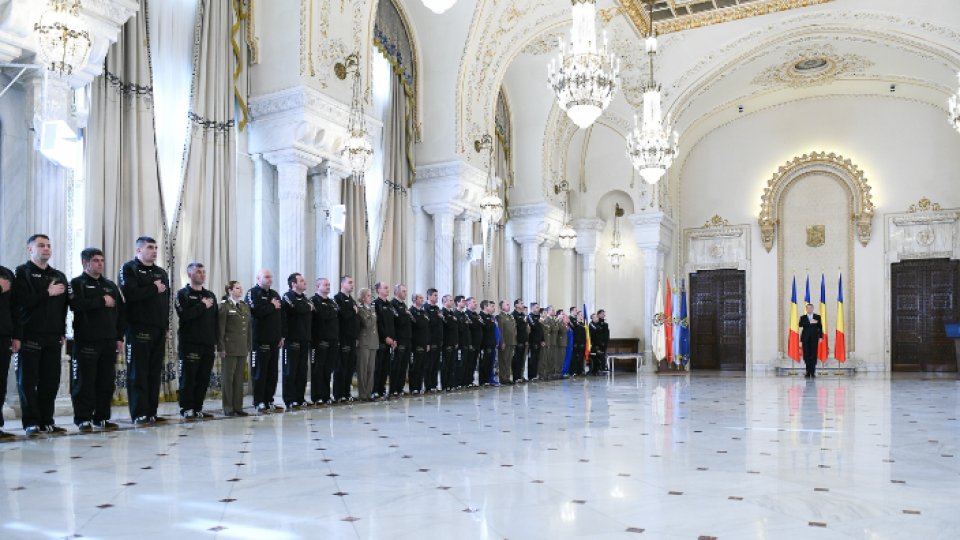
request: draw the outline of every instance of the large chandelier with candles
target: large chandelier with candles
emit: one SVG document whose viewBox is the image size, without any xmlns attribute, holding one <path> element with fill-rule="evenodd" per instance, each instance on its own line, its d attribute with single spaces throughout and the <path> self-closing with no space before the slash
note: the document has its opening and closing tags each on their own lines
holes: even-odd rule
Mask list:
<svg viewBox="0 0 960 540">
<path fill-rule="evenodd" d="M 342 147 L 341 154 L 350 168 L 354 183 L 363 184 L 365 174 L 372 166 L 373 149 L 367 135 L 361 85 L 359 56 L 356 52 L 347 57 L 343 63 L 336 63 L 335 68 L 336 74 L 341 80 L 345 79 L 348 73 L 353 75 L 351 106 L 347 132 L 348 136 Z"/>
<path fill-rule="evenodd" d="M 456 0 L 422 0 L 422 4 L 436 14 L 441 14 L 446 11 L 453 6 L 456 2 Z"/>
<path fill-rule="evenodd" d="M 49 0 L 49 8 L 40 17 L 34 28 L 38 44 L 37 54 L 39 62 L 48 70 L 63 76 L 68 76 L 81 69 L 86 63 L 92 43 L 89 33 L 79 16 L 81 5 L 80 0 Z"/>
<path fill-rule="evenodd" d="M 555 193 L 559 194 L 562 193 L 564 197 L 563 203 L 564 211 L 564 225 L 560 230 L 558 236 L 558 244 L 561 249 L 571 249 L 575 247 L 577 240 L 577 232 L 572 227 L 570 223 L 570 213 L 569 209 L 570 203 L 569 184 L 566 180 L 562 180 L 558 185 L 554 186 Z"/>
<path fill-rule="evenodd" d="M 949 114 L 948 119 L 953 127 L 960 133 L 960 89 L 959 87 L 956 94 L 951 96 L 949 100 Z M 958 73 L 958 82 L 960 82 L 960 73 Z"/>
<path fill-rule="evenodd" d="M 559 45 L 559 56 L 548 65 L 548 83 L 556 96 L 559 105 L 579 128 L 588 128 L 609 105 L 618 84 L 620 65 L 619 59 L 608 53 L 606 39 L 598 46 L 596 32 L 596 0 L 571 0 L 573 21 L 568 45 L 561 39 Z"/>
<path fill-rule="evenodd" d="M 648 36 L 646 40 L 646 51 L 649 57 L 650 79 L 644 90 L 642 122 L 634 115 L 634 127 L 627 136 L 627 155 L 633 166 L 647 183 L 654 184 L 660 180 L 672 163 L 677 153 L 678 137 L 672 128 L 669 115 L 664 123 L 662 116 L 660 87 L 654 81 L 654 58 L 658 51 L 658 46 L 653 27 L 653 0 L 647 0 L 650 7 Z"/>
<path fill-rule="evenodd" d="M 619 220 L 624 214 L 623 208 L 618 204 L 616 204 L 615 211 L 613 237 L 611 241 L 611 247 L 607 254 L 608 260 L 614 269 L 619 268 L 626 255 L 625 251 L 621 246 L 621 239 L 619 225 Z"/>
<path fill-rule="evenodd" d="M 496 175 L 493 158 L 494 150 L 493 139 L 491 135 L 485 134 L 479 141 L 475 141 L 475 148 L 477 152 L 487 148 L 489 153 L 488 170 L 485 193 L 479 201 L 482 232 L 485 238 L 486 232 L 493 226 L 500 222 L 504 214 L 504 204 L 502 199 L 498 196 L 499 186 L 499 179 Z"/>
</svg>

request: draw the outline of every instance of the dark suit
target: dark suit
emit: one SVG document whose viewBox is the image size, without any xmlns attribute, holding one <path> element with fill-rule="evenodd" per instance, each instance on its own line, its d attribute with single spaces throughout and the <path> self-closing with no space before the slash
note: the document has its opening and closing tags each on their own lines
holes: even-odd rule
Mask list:
<svg viewBox="0 0 960 540">
<path fill-rule="evenodd" d="M 806 367 L 806 375 L 812 377 L 814 376 L 817 359 L 818 347 L 819 341 L 823 334 L 821 320 L 818 314 L 800 316 L 799 324 L 801 331 L 800 339 L 803 351 L 803 356 Z"/>
</svg>

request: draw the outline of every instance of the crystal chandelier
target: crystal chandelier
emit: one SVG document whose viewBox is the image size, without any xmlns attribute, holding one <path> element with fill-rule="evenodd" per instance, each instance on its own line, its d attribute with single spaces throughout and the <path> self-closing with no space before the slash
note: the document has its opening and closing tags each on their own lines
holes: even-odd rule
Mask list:
<svg viewBox="0 0 960 540">
<path fill-rule="evenodd" d="M 441 14 L 446 11 L 456 3 L 456 0 L 422 0 L 422 4 L 436 14 Z"/>
<path fill-rule="evenodd" d="M 605 38 L 602 46 L 598 47 L 596 37 L 596 0 L 571 0 L 573 21 L 569 45 L 561 39 L 559 45 L 559 55 L 548 65 L 548 84 L 555 94 L 559 105 L 576 125 L 583 129 L 589 127 L 609 105 L 618 83 L 620 61 L 607 51 L 607 43 Z"/>
<path fill-rule="evenodd" d="M 654 184 L 660 180 L 672 163 L 677 153 L 678 137 L 672 128 L 669 115 L 664 123 L 662 117 L 660 86 L 654 82 L 654 57 L 657 53 L 658 47 L 653 28 L 653 1 L 648 1 L 650 6 L 649 31 L 646 41 L 646 50 L 649 57 L 650 79 L 644 90 L 642 125 L 635 114 L 634 127 L 627 137 L 627 155 L 633 166 L 647 183 Z"/>
<path fill-rule="evenodd" d="M 485 134 L 479 141 L 475 141 L 474 145 L 477 152 L 483 149 L 487 149 L 489 153 L 487 183 L 486 181 L 486 190 L 479 202 L 482 230 L 484 234 L 494 225 L 500 222 L 504 214 L 504 203 L 498 194 L 499 186 L 499 179 L 496 175 L 493 158 L 494 150 L 493 139 L 491 135 Z"/>
<path fill-rule="evenodd" d="M 564 211 L 564 226 L 559 230 L 558 241 L 560 249 L 571 249 L 575 247 L 577 240 L 577 234 L 570 224 L 569 201 L 569 186 L 568 181 L 564 180 L 554 187 L 555 194 L 564 193 L 564 199 L 563 203 Z"/>
<path fill-rule="evenodd" d="M 353 53 L 346 58 L 344 63 L 335 64 L 335 72 L 339 79 L 344 80 L 349 72 L 353 74 L 353 82 L 350 115 L 348 122 L 348 137 L 344 143 L 341 152 L 342 157 L 346 160 L 351 171 L 353 179 L 356 184 L 362 184 L 366 173 L 372 165 L 373 149 L 371 144 L 368 140 L 365 122 L 365 117 L 361 87 L 360 67 L 358 53 Z"/>
<path fill-rule="evenodd" d="M 42 14 L 34 29 L 38 43 L 37 58 L 45 68 L 62 76 L 67 76 L 82 68 L 86 62 L 92 43 L 89 33 L 79 17 L 81 4 L 80 0 L 49 0 L 50 9 Z"/>
<path fill-rule="evenodd" d="M 960 133 L 960 89 L 959 87 L 957 93 L 949 98 L 949 114 L 948 119 L 953 127 Z M 958 73 L 958 81 L 960 81 L 960 73 Z"/>
<path fill-rule="evenodd" d="M 621 246 L 621 240 L 619 226 L 619 219 L 624 213 L 623 209 L 618 203 L 615 208 L 614 227 L 613 237 L 611 243 L 611 248 L 608 252 L 607 256 L 611 266 L 615 269 L 619 268 L 626 256 L 625 252 Z"/>
</svg>

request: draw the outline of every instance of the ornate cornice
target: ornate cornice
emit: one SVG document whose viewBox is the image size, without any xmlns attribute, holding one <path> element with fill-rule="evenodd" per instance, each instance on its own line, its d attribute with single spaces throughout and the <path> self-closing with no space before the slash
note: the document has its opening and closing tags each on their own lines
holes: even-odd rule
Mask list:
<svg viewBox="0 0 960 540">
<path fill-rule="evenodd" d="M 743 19 L 765 15 L 782 11 L 831 2 L 833 0 L 756 0 L 750 3 L 702 11 L 696 13 L 673 16 L 667 19 L 654 22 L 654 33 L 660 35 Z M 635 28 L 642 36 L 647 35 L 649 26 L 649 14 L 642 0 L 620 0 L 620 5 Z"/>
<path fill-rule="evenodd" d="M 875 210 L 869 186 L 863 172 L 852 161 L 834 153 L 812 152 L 795 158 L 779 168 L 769 180 L 761 198 L 761 212 L 758 220 L 761 232 L 762 243 L 768 252 L 772 249 L 779 220 L 779 201 L 787 186 L 793 181 L 811 172 L 820 171 L 832 174 L 846 184 L 853 196 L 852 217 L 860 243 L 865 247 L 869 241 L 872 233 L 872 220 Z"/>
</svg>

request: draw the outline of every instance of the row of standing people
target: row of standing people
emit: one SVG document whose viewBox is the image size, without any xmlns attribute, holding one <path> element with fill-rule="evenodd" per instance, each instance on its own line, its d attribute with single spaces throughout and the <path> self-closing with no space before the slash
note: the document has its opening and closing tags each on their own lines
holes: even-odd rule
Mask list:
<svg viewBox="0 0 960 540">
<path fill-rule="evenodd" d="M 521 382 L 539 378 L 542 361 L 546 377 L 583 373 L 584 327 L 582 314 L 568 315 L 532 304 L 530 314 L 519 299 L 511 312 L 504 301 L 497 316 L 493 302 L 460 297 L 444 296 L 441 309 L 436 289 L 415 297 L 408 307 L 406 286 L 396 285 L 391 300 L 387 283 L 376 284 L 376 301 L 369 292 L 354 301 L 352 277 L 341 277 L 339 293 L 330 298 L 331 283 L 326 278 L 316 280 L 316 294 L 307 298 L 305 278 L 296 272 L 287 278 L 288 291 L 282 297 L 273 287 L 273 274 L 265 268 L 257 274 L 257 284 L 244 295 L 240 283 L 229 281 L 219 306 L 215 294 L 205 288 L 205 267 L 195 262 L 187 266 L 189 283 L 177 293 L 174 304 L 180 321 L 178 333 L 178 400 L 183 418 L 210 417 L 203 407 L 216 354 L 222 358 L 223 405 L 226 416 L 243 416 L 243 367 L 249 357 L 255 408 L 260 412 L 284 408 L 274 403 L 280 365 L 284 374 L 282 394 L 286 407 L 295 409 L 310 403 L 305 397 L 307 377 L 311 380 L 311 402 L 318 403 L 352 400 L 351 385 L 356 370 L 360 399 L 386 397 L 388 377 L 392 395 L 401 394 L 407 381 L 412 394 L 465 387 L 480 384 Z M 119 270 L 119 287 L 104 276 L 104 255 L 100 249 L 87 248 L 80 254 L 84 272 L 68 283 L 65 275 L 48 265 L 53 249 L 48 237 L 39 233 L 27 241 L 28 261 L 13 273 L 0 266 L 0 382 L 0 404 L 4 397 L 10 353 L 16 354 L 22 421 L 27 434 L 64 432 L 53 421 L 54 402 L 60 381 L 59 358 L 64 339 L 67 308 L 74 310 L 74 341 L 70 374 L 75 423 L 81 431 L 118 428 L 110 419 L 110 406 L 115 388 L 115 357 L 124 352 L 130 415 L 135 426 L 165 421 L 157 412 L 169 322 L 169 276 L 157 263 L 157 243 L 150 237 L 137 238 L 135 257 Z M 608 331 L 601 310 L 590 324 L 593 335 L 592 365 L 602 365 Z M 568 338 L 572 362 L 561 368 Z"/>
</svg>

